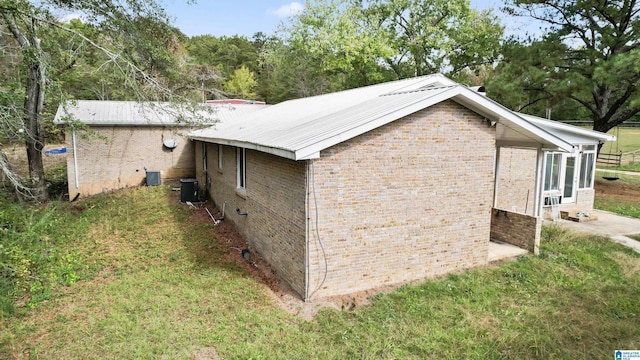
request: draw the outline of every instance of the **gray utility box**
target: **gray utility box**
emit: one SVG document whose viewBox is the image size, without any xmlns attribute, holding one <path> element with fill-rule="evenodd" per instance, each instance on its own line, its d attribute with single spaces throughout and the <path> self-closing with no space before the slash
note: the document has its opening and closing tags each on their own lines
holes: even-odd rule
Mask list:
<svg viewBox="0 0 640 360">
<path fill-rule="evenodd" d="M 191 178 L 190 178 L 180 180 L 181 186 L 181 195 L 180 200 L 182 203 L 189 202 L 199 202 L 198 183 L 197 179 Z"/>
<path fill-rule="evenodd" d="M 161 175 L 160 171 L 146 171 L 146 185 L 149 186 L 157 186 L 161 184 Z"/>
</svg>

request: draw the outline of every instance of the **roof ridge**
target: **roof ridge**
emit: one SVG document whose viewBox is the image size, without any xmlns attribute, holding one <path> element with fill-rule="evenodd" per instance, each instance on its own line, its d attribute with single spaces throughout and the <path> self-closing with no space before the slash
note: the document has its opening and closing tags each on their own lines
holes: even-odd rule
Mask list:
<svg viewBox="0 0 640 360">
<path fill-rule="evenodd" d="M 294 102 L 306 99 L 317 98 L 334 95 L 338 93 L 346 93 L 361 90 L 365 88 L 369 88 L 370 89 L 375 87 L 388 86 L 393 83 L 400 84 L 423 79 L 436 78 L 447 78 L 440 73 L 435 73 L 433 74 L 425 75 L 401 79 L 369 85 L 363 87 L 359 87 L 326 93 L 304 97 L 293 99 L 287 100 L 280 103 Z"/>
<path fill-rule="evenodd" d="M 434 84 L 430 84 L 428 85 L 420 88 L 408 90 L 398 91 L 394 91 L 387 93 L 379 95 L 381 97 L 386 96 L 399 95 L 412 93 L 428 91 L 433 90 L 449 88 L 453 88 L 461 85 L 457 84 L 447 85 L 441 84 L 434 86 Z"/>
</svg>

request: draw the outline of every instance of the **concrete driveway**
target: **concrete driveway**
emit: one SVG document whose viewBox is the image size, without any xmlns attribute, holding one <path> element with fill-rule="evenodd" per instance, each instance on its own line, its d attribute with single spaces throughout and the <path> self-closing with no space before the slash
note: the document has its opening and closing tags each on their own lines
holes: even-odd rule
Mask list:
<svg viewBox="0 0 640 360">
<path fill-rule="evenodd" d="M 640 234 L 640 219 L 633 218 L 622 216 L 609 212 L 599 210 L 595 210 L 591 213 L 597 216 L 598 220 L 580 223 L 567 220 L 549 221 L 544 221 L 548 223 L 556 223 L 563 227 L 571 229 L 578 232 L 596 234 L 610 237 L 614 241 L 631 248 L 640 253 L 640 242 L 630 238 L 624 235 Z"/>
</svg>

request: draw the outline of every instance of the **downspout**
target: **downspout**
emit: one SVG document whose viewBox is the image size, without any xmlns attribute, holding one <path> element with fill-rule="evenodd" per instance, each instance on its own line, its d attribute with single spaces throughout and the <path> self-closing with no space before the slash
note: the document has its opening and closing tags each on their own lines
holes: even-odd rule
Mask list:
<svg viewBox="0 0 640 360">
<path fill-rule="evenodd" d="M 78 164 L 77 158 L 76 141 L 76 134 L 74 129 L 72 132 L 72 143 L 73 149 L 74 165 L 75 185 L 76 190 L 79 189 L 79 185 Z"/>
<path fill-rule="evenodd" d="M 500 158 L 500 154 L 501 148 L 500 146 L 496 144 L 495 166 L 494 171 L 494 181 L 493 208 L 497 208 L 498 200 L 498 188 L 499 184 Z"/>
<path fill-rule="evenodd" d="M 310 287 L 309 281 L 310 283 L 310 258 L 309 260 L 310 252 L 309 248 L 310 246 L 310 220 L 309 216 L 310 212 L 309 210 L 310 202 L 310 190 L 309 185 L 310 173 L 310 169 L 309 162 L 312 160 L 306 160 L 306 176 L 305 207 L 305 277 L 304 298 L 304 302 L 310 302 L 309 286 Z"/>
<path fill-rule="evenodd" d="M 545 176 L 544 171 L 543 163 L 544 157 L 544 153 L 542 150 L 541 145 L 537 150 L 536 173 L 534 193 L 534 203 L 533 216 L 537 217 L 541 217 L 541 212 L 542 204 L 544 200 L 542 188 L 542 182 Z"/>
</svg>

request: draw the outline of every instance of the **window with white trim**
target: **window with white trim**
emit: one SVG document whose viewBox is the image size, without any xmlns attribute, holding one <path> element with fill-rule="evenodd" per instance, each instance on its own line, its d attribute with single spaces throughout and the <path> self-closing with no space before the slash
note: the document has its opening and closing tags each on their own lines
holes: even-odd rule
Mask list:
<svg viewBox="0 0 640 360">
<path fill-rule="evenodd" d="M 582 145 L 582 154 L 580 167 L 579 182 L 579 189 L 585 189 L 592 188 L 594 176 L 595 166 L 594 166 L 596 154 L 595 149 L 595 145 Z"/>
<path fill-rule="evenodd" d="M 223 145 L 219 144 L 218 144 L 217 151 L 218 149 L 218 170 L 222 171 L 223 167 Z"/>
<path fill-rule="evenodd" d="M 245 189 L 246 183 L 246 152 L 244 148 L 237 148 L 237 189 Z"/>
<path fill-rule="evenodd" d="M 545 170 L 544 189 L 546 191 L 555 190 L 559 190 L 560 178 L 560 170 L 562 159 L 562 153 L 547 153 L 546 158 Z"/>
</svg>

